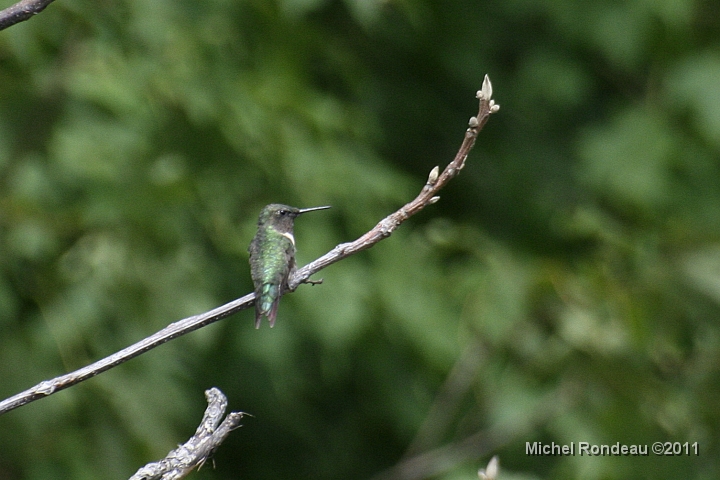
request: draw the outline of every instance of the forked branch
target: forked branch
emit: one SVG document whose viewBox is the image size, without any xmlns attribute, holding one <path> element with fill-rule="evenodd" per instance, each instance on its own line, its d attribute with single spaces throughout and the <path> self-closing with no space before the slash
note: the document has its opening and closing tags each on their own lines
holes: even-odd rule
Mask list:
<svg viewBox="0 0 720 480">
<path fill-rule="evenodd" d="M 166 457 L 159 461 L 150 463 L 140 468 L 129 480 L 177 480 L 185 477 L 196 468 L 200 468 L 213 454 L 231 431 L 241 426 L 240 422 L 245 414 L 241 412 L 232 412 L 222 419 L 227 406 L 227 398 L 218 388 L 211 388 L 204 393 L 208 404 L 202 420 L 195 433 L 187 442 L 170 452 Z"/>
</svg>

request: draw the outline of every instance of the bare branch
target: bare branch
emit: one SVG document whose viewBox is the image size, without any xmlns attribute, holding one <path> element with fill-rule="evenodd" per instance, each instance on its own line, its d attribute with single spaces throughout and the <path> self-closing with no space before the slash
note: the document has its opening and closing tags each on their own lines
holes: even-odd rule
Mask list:
<svg viewBox="0 0 720 480">
<path fill-rule="evenodd" d="M 222 421 L 222 417 L 227 407 L 227 397 L 218 389 L 213 387 L 205 392 L 208 404 L 202 420 L 195 433 L 186 443 L 173 450 L 163 459 L 157 462 L 152 462 L 141 468 L 132 476 L 129 480 L 174 480 L 184 478 L 195 468 L 200 468 L 214 453 L 231 431 L 241 426 L 240 422 L 245 414 L 241 412 L 232 412 Z"/>
<path fill-rule="evenodd" d="M 254 294 L 249 294 L 208 312 L 181 320 L 171 324 L 152 335 L 120 351 L 94 363 L 70 373 L 42 382 L 27 390 L 0 402 L 0 414 L 1 414 L 74 385 L 116 366 L 166 342 L 224 318 L 236 312 L 252 306 L 254 302 Z"/>
<path fill-rule="evenodd" d="M 436 166 L 430 173 L 426 184 L 416 198 L 378 223 L 373 229 L 352 242 L 340 244 L 321 257 L 294 272 L 288 282 L 290 291 L 294 291 L 301 283 L 308 283 L 310 276 L 328 266 L 358 252 L 369 248 L 392 234 L 396 228 L 411 216 L 439 200 L 437 194 L 464 166 L 468 155 L 475 143 L 478 134 L 492 114 L 500 108 L 490 97 L 492 90 L 489 78 L 485 76 L 483 87 L 477 94 L 479 101 L 479 111 L 477 117 L 471 117 L 461 146 L 453 161 L 440 173 Z M 120 351 L 94 363 L 73 372 L 42 382 L 27 390 L 0 402 L 0 415 L 28 403 L 74 385 L 116 366 L 166 342 L 231 315 L 254 304 L 254 294 L 252 293 L 208 312 L 190 317 L 173 323 L 154 334 Z"/>
<path fill-rule="evenodd" d="M 481 91 L 477 92 L 476 96 L 479 100 L 479 111 L 477 116 L 470 118 L 463 142 L 453 161 L 438 175 L 439 168 L 435 167 L 430 173 L 426 184 L 416 198 L 378 223 L 374 228 L 353 242 L 338 245 L 326 254 L 296 271 L 294 276 L 288 282 L 290 290 L 296 289 L 299 284 L 303 283 L 312 275 L 322 269 L 355 253 L 369 248 L 390 235 L 406 220 L 420 211 L 427 206 L 436 203 L 439 199 L 437 193 L 462 170 L 468 155 L 475 143 L 478 134 L 489 118 L 490 114 L 497 112 L 499 108 L 490 97 L 492 90 L 489 78 L 486 74 Z"/>
<path fill-rule="evenodd" d="M 55 0 L 22 0 L 1 11 L 0 12 L 0 30 L 3 30 L 11 26 L 26 20 L 39 13 Z"/>
</svg>

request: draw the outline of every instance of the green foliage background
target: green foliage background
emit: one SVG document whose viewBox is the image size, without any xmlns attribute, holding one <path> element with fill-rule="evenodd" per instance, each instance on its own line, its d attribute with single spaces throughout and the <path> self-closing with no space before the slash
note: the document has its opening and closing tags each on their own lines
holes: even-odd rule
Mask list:
<svg viewBox="0 0 720 480">
<path fill-rule="evenodd" d="M 246 252 L 261 206 L 278 201 L 302 207 L 330 204 L 334 209 L 301 218 L 296 229 L 301 264 L 364 232 L 416 194 L 433 165 L 446 165 L 459 145 L 484 74 L 489 73 L 501 111 L 490 119 L 463 173 L 444 190 L 442 199 L 374 248 L 324 270 L 323 286 L 304 286 L 282 301 L 277 328 L 255 331 L 250 310 L 176 340 L 82 384 L 0 417 L 0 479 L 119 479 L 163 455 L 192 434 L 205 406 L 202 391 L 216 385 L 228 395 L 232 409 L 253 413 L 194 479 L 472 479 L 493 453 L 500 455 L 504 479 L 720 479 L 720 87 L 720 7 L 710 0 L 479 1 L 381 0 L 58 0 L 37 17 L 0 33 L 0 398 L 6 398 L 45 379 L 76 369 L 145 337 L 173 321 L 214 307 L 251 291 Z M 526 441 L 547 443 L 646 444 L 659 441 L 699 443 L 699 457 L 537 457 L 525 455 Z M 392 469 L 398 462 L 420 458 L 415 468 Z"/>
</svg>

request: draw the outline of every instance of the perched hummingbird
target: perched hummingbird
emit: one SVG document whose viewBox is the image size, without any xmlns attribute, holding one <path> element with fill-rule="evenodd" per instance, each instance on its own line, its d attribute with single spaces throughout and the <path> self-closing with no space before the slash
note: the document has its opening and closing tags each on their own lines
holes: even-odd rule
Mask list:
<svg viewBox="0 0 720 480">
<path fill-rule="evenodd" d="M 303 213 L 331 208 L 328 206 L 300 209 L 280 204 L 270 204 L 263 208 L 260 214 L 258 222 L 258 230 L 249 247 L 251 273 L 255 288 L 255 327 L 259 328 L 263 316 L 267 317 L 270 323 L 270 327 L 274 327 L 279 300 L 287 286 L 289 277 L 296 267 L 295 258 L 296 251 L 293 230 L 295 217 Z"/>
</svg>

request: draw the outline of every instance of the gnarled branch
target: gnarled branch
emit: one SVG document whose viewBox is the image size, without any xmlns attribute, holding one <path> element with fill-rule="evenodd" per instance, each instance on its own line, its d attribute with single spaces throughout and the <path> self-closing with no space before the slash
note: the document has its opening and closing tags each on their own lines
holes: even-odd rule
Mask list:
<svg viewBox="0 0 720 480">
<path fill-rule="evenodd" d="M 159 461 L 150 463 L 140 468 L 129 480 L 175 480 L 184 478 L 195 468 L 200 468 L 214 453 L 231 431 L 241 426 L 240 422 L 245 414 L 241 412 L 232 412 L 222 419 L 227 407 L 227 397 L 218 389 L 214 387 L 204 392 L 208 403 L 202 420 L 195 433 L 187 442 L 170 452 L 166 457 Z"/>
</svg>

